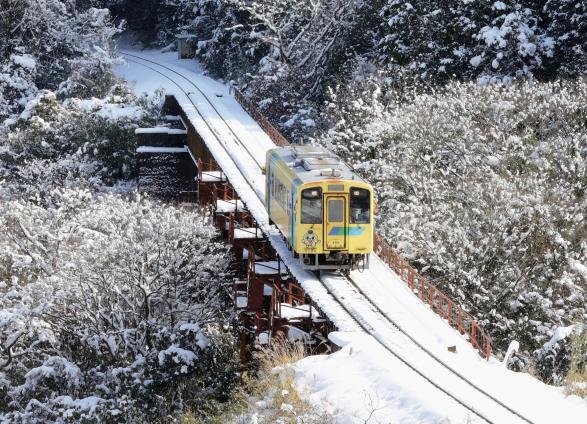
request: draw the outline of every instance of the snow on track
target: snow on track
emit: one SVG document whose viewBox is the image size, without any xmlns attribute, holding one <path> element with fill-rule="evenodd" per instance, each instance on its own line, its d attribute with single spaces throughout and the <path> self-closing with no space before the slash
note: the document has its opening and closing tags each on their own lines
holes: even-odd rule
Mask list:
<svg viewBox="0 0 587 424">
<path fill-rule="evenodd" d="M 129 64 L 116 67 L 116 73 L 131 83 L 135 82 L 135 91 L 153 92 L 160 87 L 174 95 L 233 186 L 293 275 L 298 279 L 305 290 L 341 331 L 363 333 L 356 320 L 369 329 L 374 337 L 395 351 L 449 392 L 494 422 L 513 423 L 522 421 L 477 392 L 431 358 L 398 330 L 371 304 L 369 299 L 374 299 L 378 307 L 422 345 L 433 351 L 435 355 L 478 385 L 514 408 L 537 423 L 568 422 L 581 422 L 587 414 L 587 403 L 568 401 L 560 392 L 524 374 L 512 373 L 495 362 L 483 361 L 465 339 L 457 333 L 410 292 L 401 280 L 373 254 L 371 260 L 371 269 L 363 273 L 353 272 L 352 277 L 367 297 L 363 296 L 351 282 L 337 276 L 326 276 L 323 283 L 312 274 L 302 269 L 287 248 L 280 233 L 269 224 L 264 204 L 264 176 L 259 166 L 264 160 L 266 150 L 275 146 L 264 132 L 230 95 L 228 87 L 184 67 L 196 68 L 196 62 L 175 60 L 173 53 L 164 54 L 132 51 L 127 58 Z M 390 380 L 402 399 L 410 398 L 410 409 L 416 404 L 431 406 L 442 416 L 442 409 L 451 420 L 462 420 L 472 414 L 448 397 L 432 390 L 442 401 L 429 399 L 431 386 L 422 391 L 414 390 L 415 374 L 398 359 L 388 353 L 381 370 L 393 370 L 398 375 L 410 376 L 410 381 Z M 362 344 L 369 344 L 370 335 L 346 335 L 351 340 L 362 340 Z M 447 346 L 457 346 L 457 354 L 447 352 Z M 437 420 L 411 419 L 403 422 L 428 422 Z M 343 301 L 344 308 L 337 300 Z"/>
</svg>

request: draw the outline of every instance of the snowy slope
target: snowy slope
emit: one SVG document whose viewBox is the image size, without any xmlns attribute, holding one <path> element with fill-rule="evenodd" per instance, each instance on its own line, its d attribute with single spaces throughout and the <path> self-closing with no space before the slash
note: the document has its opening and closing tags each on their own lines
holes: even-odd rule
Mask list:
<svg viewBox="0 0 587 424">
<path fill-rule="evenodd" d="M 352 422 L 368 409 L 370 402 L 363 402 L 364 393 L 371 393 L 370 399 L 380 397 L 391 406 L 377 411 L 380 422 L 438 422 L 446 418 L 453 422 L 483 422 L 478 417 L 432 386 L 384 349 L 371 337 L 362 332 L 350 313 L 383 342 L 445 389 L 495 422 L 523 422 L 468 386 L 425 353 L 395 328 L 347 281 L 337 276 L 324 277 L 324 285 L 312 274 L 302 270 L 289 253 L 279 233 L 269 225 L 263 204 L 264 178 L 258 163 L 263 161 L 267 148 L 275 147 L 260 128 L 230 95 L 227 87 L 202 75 L 195 61 L 177 61 L 175 53 L 133 52 L 127 64 L 116 67 L 117 74 L 128 81 L 137 93 L 150 93 L 160 88 L 175 96 L 225 172 L 228 178 L 288 266 L 307 292 L 343 332 L 336 338 L 345 348 L 329 357 L 313 357 L 300 362 L 297 367 L 299 380 L 315 398 L 327 398 L 340 412 L 340 417 Z M 355 272 L 351 276 L 365 293 L 395 322 L 438 357 L 479 386 L 536 423 L 583 423 L 587 414 L 587 402 L 576 399 L 566 399 L 559 390 L 545 385 L 527 375 L 510 372 L 494 361 L 484 362 L 465 340 L 417 299 L 394 274 L 377 257 L 371 257 L 371 269 L 362 274 Z M 457 346 L 457 353 L 448 353 L 447 346 Z M 164 68 L 147 60 L 163 64 L 169 69 Z M 344 304 L 344 309 L 333 296 Z M 341 397 L 333 396 L 341 391 Z"/>
</svg>

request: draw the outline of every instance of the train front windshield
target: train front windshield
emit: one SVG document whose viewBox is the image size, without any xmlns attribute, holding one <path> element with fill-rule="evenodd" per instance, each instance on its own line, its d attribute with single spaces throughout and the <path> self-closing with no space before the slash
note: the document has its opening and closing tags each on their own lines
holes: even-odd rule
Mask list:
<svg viewBox="0 0 587 424">
<path fill-rule="evenodd" d="M 316 188 L 309 188 L 302 191 L 301 198 L 301 224 L 322 224 L 322 190 L 318 187 Z"/>
<path fill-rule="evenodd" d="M 350 219 L 352 224 L 368 224 L 370 221 L 370 194 L 369 190 L 360 188 L 351 188 L 350 205 Z"/>
</svg>

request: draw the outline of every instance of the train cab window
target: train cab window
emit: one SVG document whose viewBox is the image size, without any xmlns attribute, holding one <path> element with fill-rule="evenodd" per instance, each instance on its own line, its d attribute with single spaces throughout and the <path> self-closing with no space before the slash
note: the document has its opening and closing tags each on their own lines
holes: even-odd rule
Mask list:
<svg viewBox="0 0 587 424">
<path fill-rule="evenodd" d="M 328 200 L 328 209 L 327 207 L 328 215 L 328 222 L 333 223 L 337 223 L 344 222 L 344 218 L 345 200 L 341 198 L 334 198 Z"/>
<path fill-rule="evenodd" d="M 354 224 L 366 224 L 370 222 L 370 191 L 366 189 L 351 187 L 350 206 L 350 222 Z"/>
<path fill-rule="evenodd" d="M 309 188 L 302 191 L 301 196 L 301 224 L 322 224 L 322 192 L 321 188 L 317 187 L 315 188 Z"/>
</svg>

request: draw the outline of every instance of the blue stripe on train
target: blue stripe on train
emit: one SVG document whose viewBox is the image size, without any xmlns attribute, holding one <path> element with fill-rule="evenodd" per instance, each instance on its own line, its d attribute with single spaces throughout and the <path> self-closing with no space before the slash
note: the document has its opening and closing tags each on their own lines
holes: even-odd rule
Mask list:
<svg viewBox="0 0 587 424">
<path fill-rule="evenodd" d="M 363 234 L 365 230 L 365 227 L 345 227 L 342 226 L 338 227 L 334 227 L 330 229 L 329 235 L 334 236 L 341 236 L 345 234 L 345 230 L 346 228 L 346 233 L 350 236 L 358 236 Z"/>
</svg>

